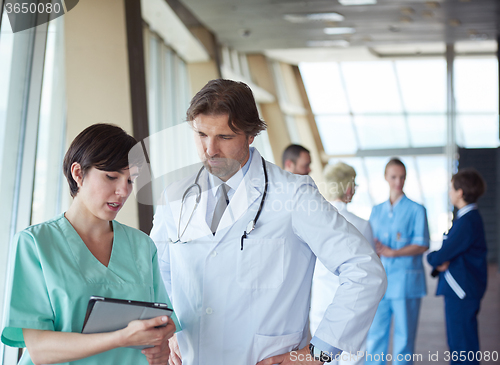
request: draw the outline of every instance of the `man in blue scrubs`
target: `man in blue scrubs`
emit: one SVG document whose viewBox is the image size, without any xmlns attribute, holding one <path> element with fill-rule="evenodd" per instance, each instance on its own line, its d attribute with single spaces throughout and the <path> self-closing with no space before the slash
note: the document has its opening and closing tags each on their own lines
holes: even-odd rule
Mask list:
<svg viewBox="0 0 500 365">
<path fill-rule="evenodd" d="M 366 364 L 385 364 L 387 360 L 392 360 L 392 364 L 413 364 L 413 356 L 421 298 L 426 295 L 425 275 L 422 260 L 422 255 L 429 247 L 429 236 L 426 212 L 424 207 L 407 198 L 403 192 L 403 188 L 406 176 L 406 170 L 404 164 L 398 159 L 391 159 L 386 167 L 385 178 L 390 187 L 390 200 L 374 207 L 371 214 L 370 219 L 376 243 L 376 249 L 385 268 L 388 280 L 388 287 L 386 293 L 379 306 L 368 335 L 367 346 Z M 393 353 L 387 355 L 390 330 L 392 316 L 394 320 Z"/>
</svg>

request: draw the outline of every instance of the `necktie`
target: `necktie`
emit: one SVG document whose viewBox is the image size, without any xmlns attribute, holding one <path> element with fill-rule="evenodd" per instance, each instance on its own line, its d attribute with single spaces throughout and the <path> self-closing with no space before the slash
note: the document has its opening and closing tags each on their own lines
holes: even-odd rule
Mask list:
<svg viewBox="0 0 500 365">
<path fill-rule="evenodd" d="M 229 203 L 229 198 L 228 200 L 227 192 L 229 191 L 230 187 L 223 182 L 219 187 L 219 197 L 215 208 L 211 226 L 211 230 L 215 236 L 216 231 L 223 214 Z"/>
</svg>

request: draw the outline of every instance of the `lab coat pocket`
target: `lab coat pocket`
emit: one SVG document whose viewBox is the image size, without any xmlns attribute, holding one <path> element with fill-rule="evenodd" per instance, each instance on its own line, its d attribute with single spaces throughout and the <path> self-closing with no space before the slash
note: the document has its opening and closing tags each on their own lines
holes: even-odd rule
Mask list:
<svg viewBox="0 0 500 365">
<path fill-rule="evenodd" d="M 237 282 L 242 288 L 249 289 L 270 289 L 279 287 L 283 283 L 284 269 L 284 245 L 285 239 L 246 239 L 244 242 L 244 248 L 237 253 Z"/>
<path fill-rule="evenodd" d="M 302 339 L 303 332 L 301 331 L 290 334 L 278 336 L 271 336 L 256 334 L 254 338 L 253 352 L 254 358 L 258 362 L 270 357 L 287 353 L 293 350 L 297 350 Z"/>
</svg>

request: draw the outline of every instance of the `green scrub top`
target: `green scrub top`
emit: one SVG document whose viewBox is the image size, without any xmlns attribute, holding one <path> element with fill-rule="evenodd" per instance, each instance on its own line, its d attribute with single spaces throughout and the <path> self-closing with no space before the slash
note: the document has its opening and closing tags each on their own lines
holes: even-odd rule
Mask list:
<svg viewBox="0 0 500 365">
<path fill-rule="evenodd" d="M 110 260 L 107 268 L 95 258 L 67 219 L 62 214 L 52 220 L 27 228 L 16 235 L 11 249 L 9 282 L 7 286 L 6 314 L 1 339 L 7 345 L 14 347 L 25 347 L 22 328 L 68 332 L 81 332 L 89 298 L 93 295 L 121 299 L 168 303 L 172 307 L 163 284 L 157 262 L 156 248 L 153 242 L 147 235 L 140 231 L 113 221 L 114 236 Z M 118 348 L 84 359 L 66 364 L 148 364 L 145 356 L 138 349 Z M 19 364 L 33 364 L 26 350 Z M 180 326 L 174 313 L 173 318 L 178 331 Z"/>
</svg>

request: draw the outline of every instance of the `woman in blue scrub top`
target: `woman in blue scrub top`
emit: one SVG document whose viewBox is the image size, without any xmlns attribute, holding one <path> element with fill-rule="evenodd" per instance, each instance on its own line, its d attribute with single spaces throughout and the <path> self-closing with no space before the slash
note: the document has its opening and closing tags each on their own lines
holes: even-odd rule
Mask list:
<svg viewBox="0 0 500 365">
<path fill-rule="evenodd" d="M 395 158 L 390 160 L 385 169 L 385 178 L 390 188 L 390 196 L 389 200 L 373 208 L 370 219 L 376 244 L 376 248 L 386 271 L 388 282 L 388 287 L 386 293 L 379 306 L 368 335 L 367 346 L 366 364 L 385 364 L 387 360 L 392 360 L 392 364 L 412 364 L 421 298 L 426 295 L 425 274 L 421 255 L 429 248 L 429 237 L 428 226 L 425 208 L 409 199 L 405 196 L 403 189 L 406 177 L 406 169 L 403 163 Z M 388 355 L 389 335 L 392 318 L 394 318 L 393 353 Z"/>
<path fill-rule="evenodd" d="M 149 320 L 133 321 L 125 329 L 107 333 L 80 334 L 90 295 L 132 300 L 164 302 L 170 305 L 158 268 L 155 245 L 144 233 L 116 222 L 115 218 L 132 191 L 133 182 L 137 176 L 142 161 L 129 161 L 129 151 L 137 142 L 120 128 L 109 124 L 96 124 L 86 129 L 76 137 L 65 156 L 63 170 L 69 184 L 73 202 L 67 211 L 51 220 L 25 229 L 15 236 L 11 251 L 6 314 L 1 339 L 3 343 L 15 347 L 28 347 L 19 364 L 51 364 L 55 363 L 76 364 L 167 364 L 169 355 L 168 338 L 172 336 L 176 328 L 174 321 L 165 316 Z M 154 345 L 142 351 L 125 347 Z"/>
</svg>

